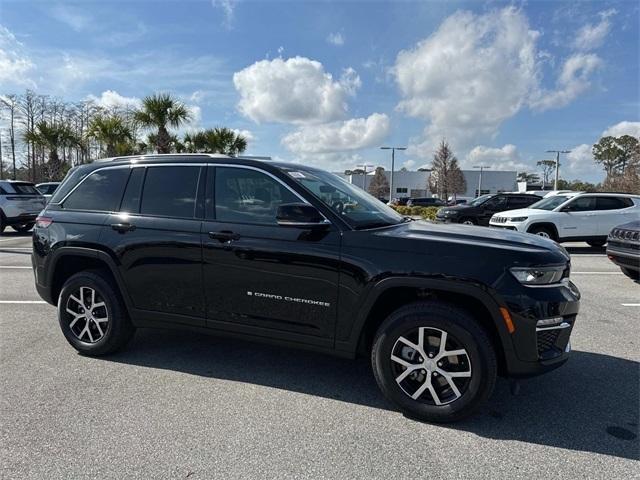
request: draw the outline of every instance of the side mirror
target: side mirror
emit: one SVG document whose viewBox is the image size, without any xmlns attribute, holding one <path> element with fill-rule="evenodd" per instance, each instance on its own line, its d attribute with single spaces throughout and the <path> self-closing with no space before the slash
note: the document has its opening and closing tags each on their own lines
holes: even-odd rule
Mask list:
<svg viewBox="0 0 640 480">
<path fill-rule="evenodd" d="M 282 226 L 311 228 L 327 228 L 330 224 L 314 206 L 303 203 L 281 204 L 277 210 L 276 218 L 278 225 Z"/>
</svg>

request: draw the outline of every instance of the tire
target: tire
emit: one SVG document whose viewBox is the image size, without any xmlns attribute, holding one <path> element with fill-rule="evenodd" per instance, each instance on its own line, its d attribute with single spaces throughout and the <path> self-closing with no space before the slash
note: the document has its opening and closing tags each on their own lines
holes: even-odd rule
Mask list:
<svg viewBox="0 0 640 480">
<path fill-rule="evenodd" d="M 488 335 L 470 314 L 449 304 L 437 301 L 424 301 L 410 304 L 395 311 L 380 326 L 373 342 L 371 358 L 374 375 L 379 387 L 387 398 L 409 417 L 430 422 L 450 422 L 457 421 L 472 414 L 488 399 L 494 389 L 497 373 L 497 362 L 495 350 Z M 444 356 L 445 362 L 438 362 L 438 355 L 442 353 L 439 345 L 444 331 L 447 335 L 444 346 L 449 351 L 463 349 L 465 354 Z M 428 345 L 421 354 L 401 341 L 400 337 L 410 340 L 414 346 L 419 346 L 419 331 L 423 331 L 423 345 Z M 458 378 L 446 377 L 440 372 L 459 372 Z M 431 387 L 424 386 L 430 378 Z M 439 337 L 440 341 L 436 343 L 431 339 Z M 449 385 L 453 381 L 457 392 Z M 408 367 L 412 370 L 410 374 L 405 374 Z M 438 398 L 437 402 L 432 392 L 432 388 Z M 425 368 L 415 368 L 421 364 Z M 415 400 L 411 395 L 418 395 Z M 396 380 L 404 375 L 401 381 Z"/>
<path fill-rule="evenodd" d="M 604 246 L 606 244 L 606 240 L 593 240 L 585 242 L 592 247 L 596 248 L 600 248 Z"/>
<path fill-rule="evenodd" d="M 35 224 L 34 222 L 33 222 L 21 225 L 15 225 L 11 227 L 17 232 L 21 233 L 26 232 L 32 229 Z"/>
<path fill-rule="evenodd" d="M 477 223 L 473 218 L 465 217 L 466 218 L 462 218 L 460 221 L 461 224 L 472 225 L 477 225 Z"/>
<path fill-rule="evenodd" d="M 1 235 L 4 231 L 6 227 L 4 212 L 0 211 L 0 233 Z"/>
<path fill-rule="evenodd" d="M 131 339 L 135 330 L 130 320 L 120 294 L 113 282 L 105 273 L 99 270 L 90 270 L 75 274 L 66 281 L 61 291 L 58 301 L 58 318 L 62 332 L 69 343 L 81 354 L 91 356 L 98 356 L 112 353 L 124 347 Z M 91 291 L 95 291 L 94 304 L 88 318 L 86 314 L 92 301 Z M 79 301 L 84 301 L 83 307 Z"/>
<path fill-rule="evenodd" d="M 621 267 L 623 274 L 635 281 L 640 281 L 640 271 L 633 270 L 623 267 Z"/>
<path fill-rule="evenodd" d="M 529 233 L 553 240 L 555 241 L 556 240 L 556 236 L 552 229 L 542 226 L 534 226 L 528 230 L 528 234 Z"/>
</svg>

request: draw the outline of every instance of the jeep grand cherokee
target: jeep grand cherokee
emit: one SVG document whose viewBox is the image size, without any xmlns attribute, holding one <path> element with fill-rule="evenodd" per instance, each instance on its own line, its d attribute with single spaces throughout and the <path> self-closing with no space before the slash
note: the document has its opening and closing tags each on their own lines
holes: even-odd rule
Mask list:
<svg viewBox="0 0 640 480">
<path fill-rule="evenodd" d="M 569 339 L 578 312 L 579 292 L 569 279 L 570 258 L 563 248 L 551 240 L 515 232 L 456 225 L 436 225 L 404 218 L 360 189 L 328 172 L 302 165 L 198 154 L 194 155 L 156 155 L 108 159 L 72 169 L 36 222 L 32 259 L 37 289 L 44 300 L 57 306 L 60 327 L 69 344 L 85 355 L 107 355 L 126 345 L 136 328 L 174 326 L 304 348 L 345 356 L 369 355 L 375 377 L 384 395 L 408 415 L 431 421 L 453 421 L 471 413 L 491 395 L 498 374 L 513 378 L 537 375 L 562 365 L 570 352 Z"/>
</svg>

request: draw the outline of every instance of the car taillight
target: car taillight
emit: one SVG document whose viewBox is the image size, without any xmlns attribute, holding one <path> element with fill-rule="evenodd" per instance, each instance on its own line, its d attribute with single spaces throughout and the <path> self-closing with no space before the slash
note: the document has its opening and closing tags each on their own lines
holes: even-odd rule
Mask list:
<svg viewBox="0 0 640 480">
<path fill-rule="evenodd" d="M 49 217 L 42 216 L 38 216 L 36 219 L 36 226 L 39 228 L 47 228 L 53 223 L 53 219 Z"/>
</svg>

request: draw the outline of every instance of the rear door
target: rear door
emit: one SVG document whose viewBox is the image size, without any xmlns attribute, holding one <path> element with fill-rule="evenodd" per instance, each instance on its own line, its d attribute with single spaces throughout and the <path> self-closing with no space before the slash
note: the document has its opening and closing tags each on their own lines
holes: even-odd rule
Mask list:
<svg viewBox="0 0 640 480">
<path fill-rule="evenodd" d="M 202 234 L 204 284 L 207 306 L 207 324 L 213 328 L 221 328 L 328 347 L 332 346 L 337 305 L 340 241 L 340 231 L 332 225 L 328 230 L 316 231 L 302 227 L 281 226 L 277 224 L 276 213 L 278 206 L 284 203 L 306 202 L 281 180 L 269 173 L 252 167 L 236 166 L 210 167 L 207 183 L 207 216 Z"/>
<path fill-rule="evenodd" d="M 202 262 L 200 236 L 203 208 L 202 204 L 205 167 L 200 165 L 166 165 L 134 166 L 121 205 L 120 212 L 111 214 L 104 225 L 101 242 L 109 247 L 116 259 L 129 296 L 138 317 L 197 325 L 204 325 L 204 301 L 202 287 Z"/>
</svg>

